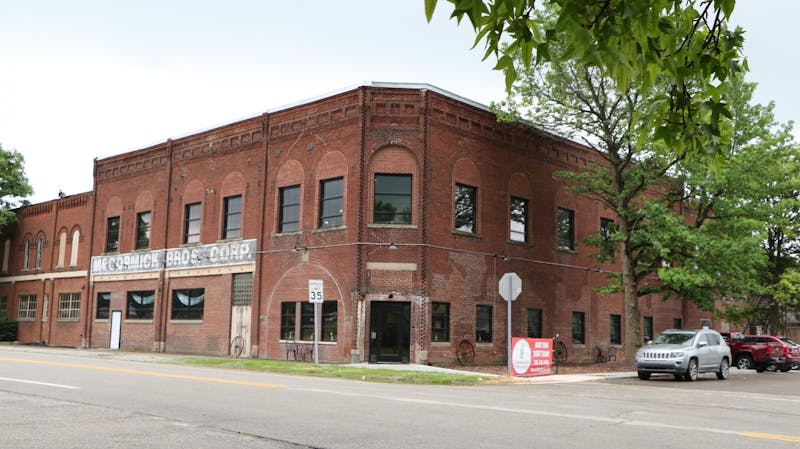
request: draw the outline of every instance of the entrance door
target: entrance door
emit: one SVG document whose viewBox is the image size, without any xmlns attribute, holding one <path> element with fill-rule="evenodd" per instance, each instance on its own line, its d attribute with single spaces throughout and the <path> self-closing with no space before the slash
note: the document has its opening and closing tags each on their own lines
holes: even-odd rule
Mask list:
<svg viewBox="0 0 800 449">
<path fill-rule="evenodd" d="M 121 324 L 122 310 L 115 310 L 111 312 L 111 318 L 110 323 L 111 327 L 110 332 L 110 337 L 109 348 L 113 350 L 120 350 L 121 332 Z"/>
<path fill-rule="evenodd" d="M 251 305 L 245 306 L 232 306 L 231 327 L 231 336 L 230 355 L 245 357 L 249 357 L 251 325 Z M 234 342 L 237 337 L 241 337 L 241 343 Z"/>
<path fill-rule="evenodd" d="M 375 363 L 387 362 L 402 363 L 409 363 L 410 339 L 410 302 L 382 302 L 372 301 L 370 305 L 370 362 Z"/>
</svg>

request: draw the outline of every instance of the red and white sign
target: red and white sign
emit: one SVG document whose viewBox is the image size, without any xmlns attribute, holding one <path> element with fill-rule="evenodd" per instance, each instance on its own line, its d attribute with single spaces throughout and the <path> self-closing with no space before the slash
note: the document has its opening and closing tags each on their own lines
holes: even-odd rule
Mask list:
<svg viewBox="0 0 800 449">
<path fill-rule="evenodd" d="M 524 377 L 527 376 L 548 375 L 552 373 L 552 339 L 536 338 L 520 338 L 514 337 L 512 340 L 512 375 Z"/>
</svg>

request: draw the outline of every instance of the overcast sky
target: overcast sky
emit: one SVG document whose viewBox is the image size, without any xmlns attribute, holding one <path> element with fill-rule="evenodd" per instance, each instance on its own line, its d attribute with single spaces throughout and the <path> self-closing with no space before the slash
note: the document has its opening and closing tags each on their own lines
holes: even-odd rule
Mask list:
<svg viewBox="0 0 800 449">
<path fill-rule="evenodd" d="M 427 83 L 484 104 L 504 98 L 503 75 L 492 70 L 492 61 L 481 62 L 482 49 L 470 50 L 474 36 L 470 27 L 448 20 L 449 8 L 442 1 L 431 25 L 424 18 L 423 0 L 257 1 L 112 1 L 0 0 L 0 144 L 6 149 L 16 149 L 26 157 L 26 173 L 36 193 L 29 199 L 35 203 L 56 198 L 59 190 L 74 194 L 92 190 L 93 159 L 123 153 L 272 110 L 280 106 L 371 81 Z M 738 0 L 732 21 L 746 29 L 745 52 L 751 67 L 750 80 L 759 83 L 755 99 L 760 103 L 775 101 L 779 121 L 800 120 L 800 94 L 794 82 L 798 67 L 794 43 L 800 42 L 797 21 L 800 16 L 800 0 Z"/>
</svg>

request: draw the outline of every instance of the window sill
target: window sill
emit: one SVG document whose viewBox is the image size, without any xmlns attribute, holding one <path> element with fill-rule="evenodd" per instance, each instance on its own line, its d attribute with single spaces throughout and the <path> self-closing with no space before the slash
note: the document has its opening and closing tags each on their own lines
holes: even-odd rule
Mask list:
<svg viewBox="0 0 800 449">
<path fill-rule="evenodd" d="M 65 323 L 74 322 L 72 323 L 77 322 L 80 320 L 77 318 L 59 318 L 58 317 L 57 322 L 63 322 Z"/>
<path fill-rule="evenodd" d="M 126 323 L 137 324 L 146 324 L 151 323 L 154 321 L 151 319 L 127 319 L 126 317 L 125 321 Z"/>
<path fill-rule="evenodd" d="M 416 229 L 419 227 L 415 224 L 392 224 L 372 223 L 367 225 L 367 228 L 376 229 Z"/>
<path fill-rule="evenodd" d="M 312 340 L 279 340 L 279 343 L 286 344 L 302 344 L 313 345 L 314 341 Z M 319 341 L 318 344 L 321 345 L 334 346 L 339 343 L 335 341 Z"/>
<path fill-rule="evenodd" d="M 169 322 L 171 324 L 203 324 L 203 320 L 190 320 L 174 319 L 170 319 Z"/>
<path fill-rule="evenodd" d="M 489 341 L 490 342 L 476 342 L 475 346 L 478 347 L 491 347 L 493 346 L 493 342 Z"/>
<path fill-rule="evenodd" d="M 568 254 L 575 255 L 579 253 L 576 250 L 567 248 L 556 248 L 556 252 L 566 254 Z"/>
<path fill-rule="evenodd" d="M 270 238 L 279 238 L 283 237 L 300 235 L 303 233 L 299 231 L 295 231 L 293 232 L 275 233 L 271 234 Z"/>
<path fill-rule="evenodd" d="M 452 342 L 448 341 L 432 341 L 431 344 L 432 347 L 442 348 L 443 347 L 450 347 L 452 344 Z"/>
<path fill-rule="evenodd" d="M 339 226 L 334 226 L 319 228 L 315 229 L 311 231 L 312 234 L 316 234 L 328 232 L 340 231 L 347 230 L 347 226 L 346 225 L 343 225 Z"/>
<path fill-rule="evenodd" d="M 109 319 L 107 318 L 100 319 L 96 318 L 95 321 L 97 323 L 105 323 L 109 322 Z"/>
<path fill-rule="evenodd" d="M 527 241 L 521 241 L 509 240 L 508 239 L 507 244 L 512 245 L 530 248 L 534 246 L 531 242 Z"/>
<path fill-rule="evenodd" d="M 454 236 L 458 236 L 469 237 L 479 239 L 483 239 L 482 235 L 480 234 L 473 233 L 451 229 L 450 234 Z"/>
<path fill-rule="evenodd" d="M 216 244 L 217 243 L 221 243 L 234 242 L 243 240 L 243 238 L 241 237 L 234 237 L 230 238 L 224 238 L 217 240 Z"/>
</svg>

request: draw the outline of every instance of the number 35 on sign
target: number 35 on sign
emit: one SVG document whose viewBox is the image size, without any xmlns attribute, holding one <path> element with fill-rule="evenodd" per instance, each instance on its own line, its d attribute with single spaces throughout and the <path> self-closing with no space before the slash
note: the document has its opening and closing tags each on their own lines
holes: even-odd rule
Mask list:
<svg viewBox="0 0 800 449">
<path fill-rule="evenodd" d="M 308 280 L 309 298 L 309 303 L 321 303 L 324 301 L 323 290 L 323 280 Z"/>
</svg>

